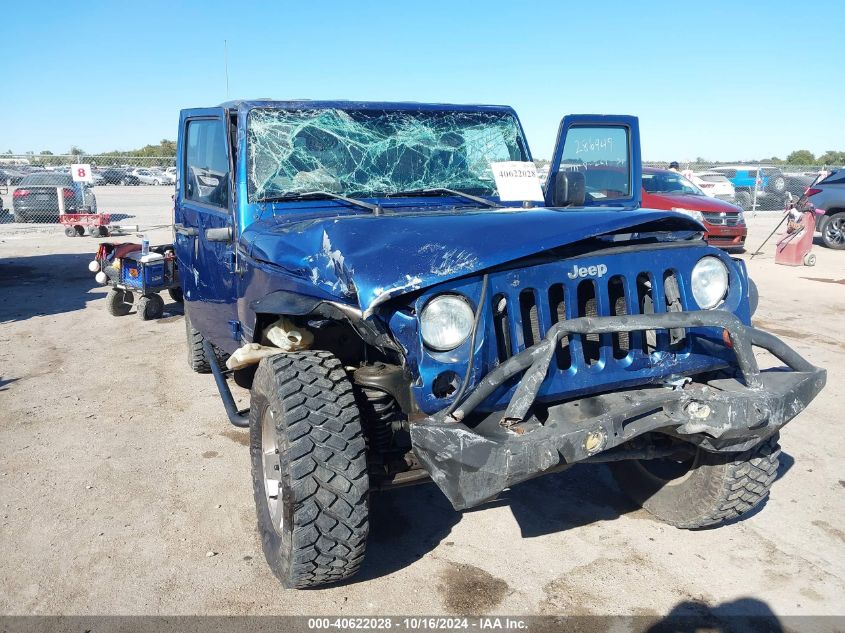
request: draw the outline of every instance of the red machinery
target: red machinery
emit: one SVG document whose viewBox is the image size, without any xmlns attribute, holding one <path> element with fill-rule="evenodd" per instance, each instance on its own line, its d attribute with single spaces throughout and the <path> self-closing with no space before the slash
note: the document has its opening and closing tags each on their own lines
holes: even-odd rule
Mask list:
<svg viewBox="0 0 845 633">
<path fill-rule="evenodd" d="M 783 223 L 787 222 L 787 234 L 776 243 L 775 263 L 792 266 L 814 266 L 816 262 L 816 256 L 811 252 L 816 224 L 816 208 L 803 196 L 796 202 L 791 194 L 787 194 L 786 208 L 782 219 L 758 248 L 752 253 L 751 258 L 761 253 L 763 247 L 777 231 Z"/>
<path fill-rule="evenodd" d="M 777 242 L 776 246 L 775 263 L 792 266 L 814 266 L 816 262 L 816 256 L 811 252 L 812 248 L 816 222 L 815 215 L 815 209 L 811 208 L 800 211 L 793 209 L 788 212 L 791 216 L 788 222 L 786 235 Z"/>
<path fill-rule="evenodd" d="M 65 226 L 65 235 L 69 237 L 84 236 L 87 232 L 93 236 L 105 237 L 109 235 L 109 226 L 111 222 L 111 214 L 103 213 L 105 214 L 63 214 L 59 216 L 59 223 Z"/>
</svg>

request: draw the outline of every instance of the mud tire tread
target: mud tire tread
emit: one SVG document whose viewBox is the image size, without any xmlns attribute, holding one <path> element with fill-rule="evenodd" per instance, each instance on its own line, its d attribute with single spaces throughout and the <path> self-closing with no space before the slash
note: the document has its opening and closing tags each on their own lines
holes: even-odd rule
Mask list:
<svg viewBox="0 0 845 633">
<path fill-rule="evenodd" d="M 369 485 L 365 442 L 358 409 L 351 384 L 341 363 L 332 353 L 323 351 L 305 351 L 277 355 L 264 359 L 259 366 L 253 384 L 250 420 L 254 494 L 264 552 L 274 574 L 289 588 L 308 588 L 343 581 L 357 572 L 364 558 L 368 529 L 368 499 Z M 268 521 L 261 460 L 261 414 L 268 406 L 277 412 L 276 427 L 280 447 L 283 477 L 287 478 L 285 520 L 290 518 L 285 537 L 280 539 Z"/>
<path fill-rule="evenodd" d="M 656 490 L 645 485 L 643 477 L 637 477 L 632 463 L 622 462 L 613 465 L 613 474 L 620 487 L 635 501 L 662 521 L 679 528 L 690 529 L 716 526 L 737 519 L 765 501 L 776 478 L 781 450 L 776 433 L 756 446 L 742 453 L 725 455 L 708 454 L 699 469 L 703 469 L 702 475 L 695 480 L 688 480 L 676 486 Z"/>
</svg>

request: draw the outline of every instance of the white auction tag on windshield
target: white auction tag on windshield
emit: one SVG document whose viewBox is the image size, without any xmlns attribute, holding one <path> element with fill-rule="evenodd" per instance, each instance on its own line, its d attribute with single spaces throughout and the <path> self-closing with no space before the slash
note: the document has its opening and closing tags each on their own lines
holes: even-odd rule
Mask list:
<svg viewBox="0 0 845 633">
<path fill-rule="evenodd" d="M 512 161 L 492 162 L 491 166 L 500 200 L 505 201 L 543 201 L 544 197 L 534 162 Z"/>
</svg>

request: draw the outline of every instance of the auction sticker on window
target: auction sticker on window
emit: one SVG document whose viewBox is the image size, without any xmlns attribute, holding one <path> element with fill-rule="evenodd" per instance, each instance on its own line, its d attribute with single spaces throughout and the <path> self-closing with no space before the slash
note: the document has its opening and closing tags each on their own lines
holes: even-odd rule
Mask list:
<svg viewBox="0 0 845 633">
<path fill-rule="evenodd" d="M 543 201 L 544 197 L 537 174 L 536 166 L 532 162 L 512 161 L 492 162 L 491 166 L 499 196 L 501 201 Z"/>
</svg>

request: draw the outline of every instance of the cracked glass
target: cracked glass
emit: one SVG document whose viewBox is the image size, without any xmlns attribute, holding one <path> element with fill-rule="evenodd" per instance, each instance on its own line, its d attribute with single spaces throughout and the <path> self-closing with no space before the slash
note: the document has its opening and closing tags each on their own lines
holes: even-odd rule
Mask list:
<svg viewBox="0 0 845 633">
<path fill-rule="evenodd" d="M 317 191 L 322 191 L 357 197 L 371 197 L 436 188 L 448 188 L 476 195 L 493 196 L 497 194 L 490 163 L 498 161 L 528 160 L 518 124 L 511 114 L 500 112 L 311 109 L 297 110 L 258 108 L 249 113 L 247 129 L 248 195 L 252 203 Z"/>
</svg>

